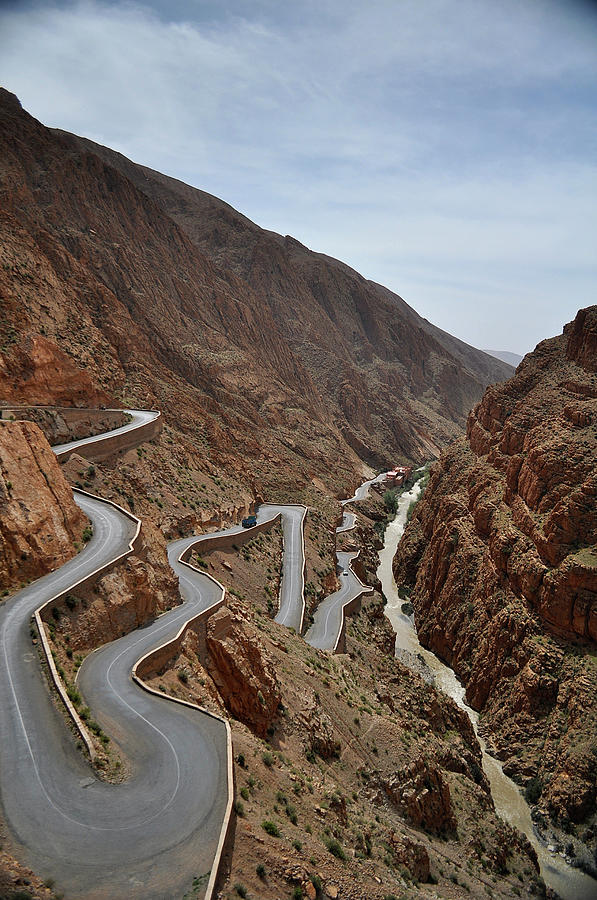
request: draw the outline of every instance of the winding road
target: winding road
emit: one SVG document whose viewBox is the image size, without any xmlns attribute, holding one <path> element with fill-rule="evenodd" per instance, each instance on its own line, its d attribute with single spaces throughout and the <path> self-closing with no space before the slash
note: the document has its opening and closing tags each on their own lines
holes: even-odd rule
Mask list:
<svg viewBox="0 0 597 900">
<path fill-rule="evenodd" d="M 339 590 L 325 598 L 318 606 L 313 617 L 313 623 L 305 635 L 305 641 L 315 648 L 334 652 L 338 649 L 345 624 L 345 618 L 353 604 L 364 594 L 370 592 L 371 588 L 361 582 L 352 569 L 351 563 L 359 554 L 355 552 L 337 551 L 337 564 L 341 586 Z M 353 497 L 340 501 L 343 507 L 352 502 L 365 499 L 372 484 L 384 479 L 383 473 L 359 485 Z M 355 528 L 357 514 L 343 511 L 342 523 L 336 529 L 337 534 L 345 533 Z"/>
<path fill-rule="evenodd" d="M 105 646 L 88 656 L 79 673 L 79 685 L 98 722 L 122 747 L 131 763 L 132 777 L 117 786 L 99 780 L 68 734 L 62 716 L 50 701 L 30 639 L 30 616 L 40 605 L 118 557 L 127 549 L 136 529 L 133 521 L 112 505 L 78 493 L 75 500 L 93 523 L 93 537 L 79 555 L 55 571 L 14 595 L 0 607 L 0 676 L 7 687 L 0 708 L 0 789 L 5 817 L 27 863 L 45 878 L 52 878 L 72 897 L 101 898 L 180 898 L 195 878 L 211 871 L 229 799 L 227 724 L 222 720 L 141 690 L 131 679 L 131 668 L 143 654 L 174 637 L 182 625 L 211 602 L 205 588 L 212 583 L 199 572 L 185 584 L 185 602 L 150 625 Z M 130 421 L 128 429 L 138 428 L 142 417 Z"/>
<path fill-rule="evenodd" d="M 232 800 L 230 731 L 226 721 L 198 708 L 144 690 L 132 679 L 132 670 L 140 658 L 175 638 L 190 619 L 222 602 L 224 589 L 217 581 L 182 561 L 188 551 L 219 536 L 251 533 L 238 525 L 218 533 L 177 540 L 168 545 L 169 561 L 178 576 L 183 603 L 148 625 L 94 651 L 86 658 L 77 675 L 78 687 L 103 730 L 120 745 L 130 762 L 131 776 L 121 784 L 102 782 L 75 745 L 56 706 L 51 701 L 31 642 L 30 619 L 37 608 L 128 552 L 139 522 L 109 502 L 75 491 L 75 500 L 93 524 L 93 537 L 74 559 L 10 597 L 0 608 L 0 677 L 6 686 L 0 706 L 0 792 L 5 817 L 25 862 L 45 878 L 52 878 L 70 897 L 91 900 L 180 898 L 199 876 L 206 897 L 212 897 L 216 872 L 214 861 L 221 850 Z M 301 633 L 304 619 L 304 506 L 262 504 L 257 512 L 258 525 L 281 516 L 284 540 L 280 603 L 276 621 Z M 343 588 L 324 602 L 306 638 L 315 646 L 334 650 L 342 624 L 344 606 L 365 589 L 349 567 L 354 554 L 338 554 Z M 130 421 L 117 430 L 52 448 L 58 457 L 74 449 L 89 450 L 119 434 L 140 431 L 160 413 L 130 410 Z M 354 527 L 354 514 L 347 514 L 343 526 Z"/>
</svg>

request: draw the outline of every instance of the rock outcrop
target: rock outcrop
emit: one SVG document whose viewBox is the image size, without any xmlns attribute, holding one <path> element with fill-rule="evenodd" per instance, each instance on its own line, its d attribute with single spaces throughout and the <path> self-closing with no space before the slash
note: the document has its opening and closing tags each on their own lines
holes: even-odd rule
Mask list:
<svg viewBox="0 0 597 900">
<path fill-rule="evenodd" d="M 446 834 L 455 833 L 457 829 L 457 822 L 451 799 L 450 788 L 440 769 L 423 757 L 419 757 L 383 783 L 385 793 L 392 803 L 409 822 L 435 834 Z"/>
<path fill-rule="evenodd" d="M 228 711 L 263 738 L 278 712 L 281 696 L 274 669 L 268 658 L 254 626 L 237 616 L 228 608 L 222 607 L 209 620 L 207 628 L 207 641 L 208 657 L 206 666 Z"/>
<path fill-rule="evenodd" d="M 108 394 L 95 386 L 90 375 L 52 341 L 39 334 L 29 333 L 14 347 L 8 346 L 0 357 L 0 402 L 43 405 L 68 405 L 93 408 L 108 404 L 110 399 Z"/>
<path fill-rule="evenodd" d="M 11 420 L 25 420 L 35 422 L 40 428 L 50 444 L 55 445 L 103 433 L 126 424 L 127 420 L 126 414 L 117 410 L 70 407 L 16 406 L 14 407 L 0 407 L 0 419 Z"/>
<path fill-rule="evenodd" d="M 49 609 L 44 615 L 53 622 L 58 633 L 68 634 L 70 646 L 73 651 L 84 653 L 125 634 L 151 621 L 161 612 L 179 602 L 178 582 L 168 563 L 164 538 L 156 527 L 146 520 L 142 527 L 140 539 L 133 554 L 112 567 L 92 584 L 86 586 L 65 602 L 60 602 L 61 614 L 57 624 Z"/>
<path fill-rule="evenodd" d="M 35 424 L 21 421 L 10 422 L 0 421 L 0 593 L 56 569 L 76 553 L 76 543 L 80 541 L 87 522 L 86 518 L 74 501 L 72 492 L 45 437 Z"/>
<path fill-rule="evenodd" d="M 395 862 L 400 866 L 404 866 L 408 871 L 412 879 L 424 883 L 429 881 L 430 869 L 430 864 L 429 855 L 425 846 L 412 840 L 405 836 L 392 832 L 389 839 L 389 843 Z"/>
<path fill-rule="evenodd" d="M 597 306 L 582 310 L 561 336 L 542 342 L 520 365 L 513 379 L 488 391 L 468 419 L 467 439 L 450 446 L 432 470 L 430 483 L 398 549 L 394 567 L 397 581 L 411 588 L 420 640 L 451 664 L 466 685 L 468 702 L 483 712 L 483 725 L 507 772 L 524 784 L 533 784 L 534 799 L 549 818 L 569 829 L 583 822 L 590 827 L 578 832 L 591 844 L 595 840 L 590 824 L 595 814 L 597 761 L 596 724 L 597 671 L 593 663 L 597 636 L 597 360 L 596 352 Z"/>
</svg>

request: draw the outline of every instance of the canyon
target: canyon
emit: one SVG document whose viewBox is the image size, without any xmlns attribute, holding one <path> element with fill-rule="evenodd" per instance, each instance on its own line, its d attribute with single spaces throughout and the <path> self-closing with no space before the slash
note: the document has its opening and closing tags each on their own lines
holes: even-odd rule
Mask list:
<svg viewBox="0 0 597 900">
<path fill-rule="evenodd" d="M 597 757 L 595 708 L 597 619 L 597 306 L 581 310 L 560 336 L 544 341 L 526 357 L 511 380 L 490 388 L 468 418 L 467 437 L 449 447 L 433 467 L 428 488 L 399 545 L 394 567 L 397 583 L 405 586 L 414 608 L 420 641 L 452 666 L 465 685 L 467 701 L 480 712 L 480 725 L 491 749 L 504 764 L 504 770 L 526 788 L 538 826 L 581 855 L 590 871 L 594 870 Z"/>
<path fill-rule="evenodd" d="M 513 369 L 432 326 L 392 292 L 293 239 L 263 230 L 222 201 L 77 136 L 46 128 L 26 113 L 14 96 L 0 89 L 1 150 L 0 263 L 0 579 L 5 597 L 84 552 L 90 532 L 70 486 L 116 502 L 143 521 L 132 553 L 44 615 L 53 655 L 69 684 L 97 648 L 154 622 L 180 605 L 179 586 L 168 563 L 167 542 L 232 526 L 263 501 L 300 503 L 309 508 L 304 527 L 306 628 L 322 600 L 341 586 L 334 552 L 359 553 L 353 568 L 371 590 L 349 623 L 339 654 L 317 650 L 273 619 L 282 575 L 282 537 L 278 527 L 244 542 L 195 554 L 194 565 L 226 585 L 226 604 L 141 674 L 151 689 L 228 718 L 232 734 L 236 793 L 233 835 L 225 850 L 219 896 L 290 896 L 356 898 L 429 897 L 542 895 L 533 847 L 496 814 L 475 735 L 466 714 L 393 657 L 393 637 L 376 573 L 379 532 L 388 514 L 378 493 L 356 503 L 357 527 L 340 535 L 341 498 L 389 463 L 422 463 L 463 432 L 468 411 L 487 392 L 468 420 L 468 435 L 443 453 L 397 554 L 396 576 L 411 592 L 421 639 L 452 665 L 467 687 L 467 700 L 481 712 L 481 731 L 510 774 L 539 794 L 535 812 L 540 827 L 566 828 L 575 847 L 594 848 L 595 766 L 594 742 L 596 330 L 595 308 L 582 311 L 562 336 L 539 345 L 507 383 Z M 48 445 L 119 427 L 132 405 L 161 410 L 163 424 L 136 446 L 113 447 L 101 460 L 80 447 L 59 465 Z M 94 777 L 124 784 L 130 773 L 126 755 L 100 710 Z M 40 880 L 5 852 L 6 888 L 49 897 Z M 200 872 L 187 897 L 203 897 L 206 873 Z M 7 829 L 5 846 L 21 859 L 18 844 Z"/>
</svg>

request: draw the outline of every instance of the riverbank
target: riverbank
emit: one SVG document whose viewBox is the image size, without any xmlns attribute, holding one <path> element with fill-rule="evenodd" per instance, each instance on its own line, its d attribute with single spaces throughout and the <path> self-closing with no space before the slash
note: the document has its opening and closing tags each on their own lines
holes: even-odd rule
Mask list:
<svg viewBox="0 0 597 900">
<path fill-rule="evenodd" d="M 379 552 L 379 566 L 377 572 L 386 601 L 385 612 L 396 633 L 395 655 L 406 665 L 420 674 L 438 689 L 452 698 L 469 716 L 482 750 L 484 771 L 489 780 L 495 808 L 500 817 L 524 833 L 537 853 L 542 876 L 546 884 L 564 900 L 594 900 L 597 893 L 597 881 L 568 865 L 558 853 L 550 852 L 537 836 L 529 808 L 517 786 L 505 775 L 499 762 L 488 754 L 482 737 L 478 732 L 478 714 L 464 702 L 465 690 L 452 670 L 419 643 L 413 618 L 401 610 L 408 599 L 406 595 L 401 597 L 392 573 L 392 562 L 405 527 L 410 504 L 420 496 L 420 489 L 417 482 L 411 491 L 403 493 L 399 500 L 397 514 L 386 530 L 383 548 Z"/>
</svg>

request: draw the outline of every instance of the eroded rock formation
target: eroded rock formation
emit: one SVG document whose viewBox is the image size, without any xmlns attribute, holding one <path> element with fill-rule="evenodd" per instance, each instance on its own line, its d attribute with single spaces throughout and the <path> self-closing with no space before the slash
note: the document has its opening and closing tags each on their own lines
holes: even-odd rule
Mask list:
<svg viewBox="0 0 597 900">
<path fill-rule="evenodd" d="M 61 615 L 57 623 L 50 610 L 45 613 L 46 618 L 53 623 L 58 632 L 68 634 L 71 650 L 83 653 L 123 635 L 151 621 L 161 612 L 179 602 L 178 582 L 168 563 L 163 535 L 151 522 L 147 521 L 142 525 L 141 536 L 133 554 L 110 568 L 92 584 L 86 586 L 60 603 Z"/>
<path fill-rule="evenodd" d="M 280 706 L 281 695 L 274 669 L 269 659 L 254 627 L 224 606 L 210 618 L 207 627 L 207 645 L 208 653 L 207 668 L 229 712 L 246 724 L 257 734 L 264 737 Z"/>
<path fill-rule="evenodd" d="M 597 677 L 594 661 L 597 628 L 597 359 L 596 355 L 597 307 L 581 310 L 561 336 L 543 342 L 524 359 L 511 381 L 490 388 L 468 419 L 468 438 L 451 446 L 433 468 L 429 486 L 398 549 L 394 567 L 397 581 L 411 588 L 420 640 L 452 665 L 466 684 L 468 701 L 483 712 L 483 724 L 508 773 L 528 785 L 531 781 L 542 811 L 567 829 L 585 823 L 576 833 L 590 844 L 595 840 L 590 825 L 595 813 L 597 759 L 595 702 Z"/>
<path fill-rule="evenodd" d="M 451 799 L 450 788 L 440 769 L 424 757 L 418 757 L 385 782 L 383 786 L 389 799 L 411 823 L 435 834 L 454 833 L 457 828 L 457 822 Z"/>
<path fill-rule="evenodd" d="M 40 576 L 60 566 L 76 553 L 75 543 L 80 542 L 87 520 L 73 499 L 73 494 L 47 441 L 38 427 L 33 423 L 17 421 L 13 422 L 0 421 L 0 592 L 17 586 L 21 583 Z"/>
</svg>

